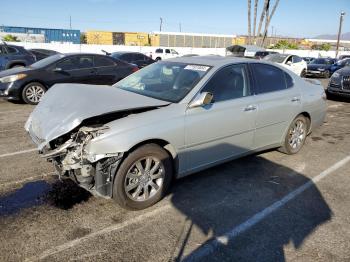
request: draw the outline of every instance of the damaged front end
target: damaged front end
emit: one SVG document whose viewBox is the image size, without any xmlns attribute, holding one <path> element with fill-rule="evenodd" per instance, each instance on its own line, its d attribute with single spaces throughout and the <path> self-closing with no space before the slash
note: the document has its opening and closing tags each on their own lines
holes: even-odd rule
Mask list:
<svg viewBox="0 0 350 262">
<path fill-rule="evenodd" d="M 41 150 L 42 157 L 53 163 L 56 170 L 60 177 L 68 177 L 75 181 L 80 186 L 88 190 L 101 196 L 108 197 L 112 197 L 112 180 L 118 166 L 123 156 L 123 153 L 114 153 L 98 155 L 91 154 L 86 150 L 86 146 L 91 140 L 107 131 L 109 128 L 108 126 L 92 127 L 83 126 L 78 129 L 67 134 L 52 141 L 45 147 Z"/>
</svg>

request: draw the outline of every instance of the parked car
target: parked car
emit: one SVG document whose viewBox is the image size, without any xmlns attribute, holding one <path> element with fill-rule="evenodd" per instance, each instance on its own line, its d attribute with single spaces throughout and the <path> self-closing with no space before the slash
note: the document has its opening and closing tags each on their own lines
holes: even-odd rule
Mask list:
<svg viewBox="0 0 350 262">
<path fill-rule="evenodd" d="M 331 69 L 331 73 L 333 73 L 338 70 L 346 66 L 350 66 L 350 58 L 345 58 L 345 59 L 337 61 L 336 63 L 332 65 L 330 71 Z"/>
<path fill-rule="evenodd" d="M 38 104 L 45 92 L 53 85 L 59 83 L 79 83 L 90 84 L 111 85 L 122 79 L 128 75 L 138 70 L 136 66 L 127 63 L 120 60 L 102 55 L 90 54 L 57 54 L 44 59 L 37 62 L 28 67 L 16 68 L 11 69 L 0 72 L 0 96 L 5 97 L 10 100 L 21 100 L 29 104 Z"/>
<path fill-rule="evenodd" d="M 272 51 L 257 51 L 254 56 L 255 59 L 259 59 L 259 60 L 264 58 L 266 56 L 271 54 L 275 54 L 278 52 Z"/>
<path fill-rule="evenodd" d="M 113 57 L 119 59 L 128 63 L 134 64 L 136 65 L 140 68 L 142 68 L 155 62 L 153 59 L 141 53 L 137 52 L 123 52 L 119 51 L 121 52 L 116 52 L 109 54 Z"/>
<path fill-rule="evenodd" d="M 295 154 L 301 149 L 308 134 L 323 122 L 326 112 L 325 92 L 322 86 L 309 83 L 277 64 L 248 59 L 213 56 L 198 56 L 177 58 L 155 63 L 121 80 L 112 87 L 65 84 L 58 85 L 48 91 L 29 118 L 25 126 L 43 157 L 54 163 L 62 176 L 70 176 L 81 186 L 100 195 L 113 198 L 123 207 L 133 209 L 142 209 L 151 206 L 164 196 L 173 177 L 179 178 L 256 151 L 277 148 L 288 154 Z"/>
<path fill-rule="evenodd" d="M 314 60 L 316 58 L 312 57 L 302 57 L 303 60 L 308 64 Z"/>
<path fill-rule="evenodd" d="M 152 58 L 154 58 L 156 61 L 166 59 L 178 57 L 180 56 L 178 52 L 173 49 L 163 48 L 159 48 L 155 50 L 154 54 L 151 54 Z"/>
<path fill-rule="evenodd" d="M 346 55 L 341 55 L 337 58 L 340 60 L 342 60 L 346 58 L 350 58 L 350 54 Z"/>
<path fill-rule="evenodd" d="M 307 63 L 300 57 L 295 55 L 285 54 L 270 54 L 272 55 L 268 55 L 264 58 L 265 60 L 277 63 L 293 72 L 298 75 L 304 77 L 306 73 L 307 67 Z"/>
<path fill-rule="evenodd" d="M 310 62 L 307 66 L 306 76 L 319 76 L 323 77 L 328 78 L 331 76 L 332 72 L 331 67 L 335 64 L 337 60 L 332 58 L 316 58 Z"/>
<path fill-rule="evenodd" d="M 330 99 L 331 98 L 335 96 L 340 96 L 350 98 L 350 67 L 345 67 L 341 69 L 340 69 L 333 73 L 332 77 L 330 79 L 327 89 L 327 95 Z"/>
<path fill-rule="evenodd" d="M 10 45 L 4 44 L 0 44 L 0 71 L 16 67 L 22 67 L 27 66 L 35 62 L 35 58 L 32 54 L 22 47 L 20 46 Z"/>
<path fill-rule="evenodd" d="M 36 59 L 36 61 L 38 61 L 48 57 L 57 54 L 61 54 L 58 52 L 53 50 L 43 49 L 27 49 L 27 51 L 31 53 Z"/>
</svg>

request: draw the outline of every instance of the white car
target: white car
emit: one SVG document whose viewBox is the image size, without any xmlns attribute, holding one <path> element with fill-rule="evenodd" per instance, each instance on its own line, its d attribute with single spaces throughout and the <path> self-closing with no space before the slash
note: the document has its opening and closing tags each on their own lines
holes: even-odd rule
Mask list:
<svg viewBox="0 0 350 262">
<path fill-rule="evenodd" d="M 173 49 L 165 48 L 159 48 L 155 50 L 154 54 L 152 54 L 152 58 L 157 61 L 159 60 L 163 60 L 165 59 L 178 57 L 180 56 L 178 52 Z"/>
<path fill-rule="evenodd" d="M 306 76 L 307 67 L 307 63 L 300 57 L 296 55 L 284 54 L 271 54 L 266 56 L 264 59 L 273 62 L 277 63 L 288 69 L 298 75 L 302 77 Z"/>
</svg>

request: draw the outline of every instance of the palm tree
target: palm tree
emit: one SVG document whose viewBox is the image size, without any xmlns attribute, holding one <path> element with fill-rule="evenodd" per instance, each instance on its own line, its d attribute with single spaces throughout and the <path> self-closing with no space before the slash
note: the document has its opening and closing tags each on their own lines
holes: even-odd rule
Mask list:
<svg viewBox="0 0 350 262">
<path fill-rule="evenodd" d="M 264 20 L 266 12 L 266 11 L 268 8 L 270 0 L 265 0 L 264 2 L 264 6 L 262 11 L 261 14 L 260 18 L 259 25 L 257 33 L 257 37 L 259 37 L 261 33 L 262 24 Z"/>
<path fill-rule="evenodd" d="M 254 5 L 254 15 L 253 30 L 253 42 L 255 42 L 256 32 L 256 24 L 257 12 L 258 4 L 259 0 L 255 0 Z"/>
<path fill-rule="evenodd" d="M 272 10 L 272 11 L 270 15 L 268 15 L 268 9 L 267 12 L 265 27 L 264 32 L 263 37 L 264 35 L 263 40 L 261 46 L 265 45 L 264 44 L 265 38 L 266 37 L 268 28 L 271 20 L 276 10 L 280 0 L 276 0 L 276 1 Z"/>
<path fill-rule="evenodd" d="M 252 43 L 251 42 L 251 0 L 248 0 L 248 44 Z"/>
</svg>

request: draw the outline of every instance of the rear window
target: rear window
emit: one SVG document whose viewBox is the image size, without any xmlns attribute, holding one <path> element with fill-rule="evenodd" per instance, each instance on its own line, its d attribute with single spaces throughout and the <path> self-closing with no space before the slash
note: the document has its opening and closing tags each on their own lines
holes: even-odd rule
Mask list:
<svg viewBox="0 0 350 262">
<path fill-rule="evenodd" d="M 252 64 L 252 69 L 254 77 L 255 78 L 258 89 L 258 93 L 265 93 L 283 90 L 287 88 L 286 83 L 286 73 L 282 70 L 274 66 L 265 64 Z M 291 78 L 289 75 L 290 79 L 288 79 L 290 85 L 292 86 L 294 84 Z"/>
<path fill-rule="evenodd" d="M 94 56 L 94 61 L 95 67 L 114 66 L 115 65 L 114 61 L 111 59 L 107 57 L 96 56 L 95 58 Z"/>
<path fill-rule="evenodd" d="M 275 54 L 271 54 L 266 56 L 265 55 L 264 60 L 267 60 L 273 62 L 279 63 L 283 63 L 284 61 L 288 56 L 288 55 Z"/>
</svg>

